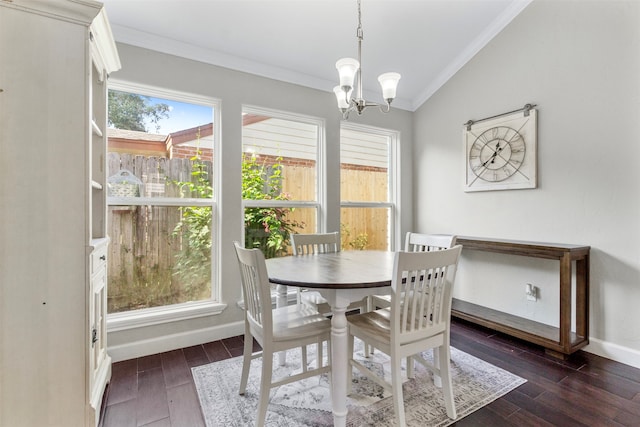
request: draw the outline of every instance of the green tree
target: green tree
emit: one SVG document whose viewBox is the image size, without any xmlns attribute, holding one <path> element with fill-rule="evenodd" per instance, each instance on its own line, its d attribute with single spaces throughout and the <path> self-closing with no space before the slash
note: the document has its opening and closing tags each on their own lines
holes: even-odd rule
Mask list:
<svg viewBox="0 0 640 427">
<path fill-rule="evenodd" d="M 260 248 L 267 259 L 282 255 L 286 253 L 289 243 L 290 234 L 304 225 L 288 218 L 288 214 L 294 210 L 293 208 L 266 207 L 262 208 L 245 208 L 245 248 Z M 282 171 L 281 158 L 278 158 L 275 164 L 268 166 L 264 163 L 258 163 L 256 156 L 243 153 L 242 162 L 242 200 L 288 200 L 290 196 L 282 191 Z"/>
<path fill-rule="evenodd" d="M 147 132 L 145 121 L 147 119 L 156 126 L 156 132 L 160 127 L 158 123 L 161 119 L 169 117 L 169 105 L 162 103 L 152 105 L 150 102 L 150 97 L 131 93 L 109 90 L 108 99 L 108 124 L 119 129 Z"/>
</svg>

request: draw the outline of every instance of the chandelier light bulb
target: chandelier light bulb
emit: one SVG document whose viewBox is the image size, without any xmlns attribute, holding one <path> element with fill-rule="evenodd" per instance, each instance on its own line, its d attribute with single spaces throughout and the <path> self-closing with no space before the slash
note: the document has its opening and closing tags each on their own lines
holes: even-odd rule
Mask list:
<svg viewBox="0 0 640 427">
<path fill-rule="evenodd" d="M 358 69 L 360 65 L 356 59 L 350 58 L 342 58 L 336 62 L 336 69 L 338 70 L 339 74 L 340 85 L 344 91 L 347 91 L 354 87 L 355 76 Z"/>
<path fill-rule="evenodd" d="M 351 89 L 347 92 L 344 91 L 341 86 L 335 86 L 333 89 L 337 100 L 338 106 L 341 110 L 345 110 L 349 108 L 349 105 L 353 89 Z"/>
<path fill-rule="evenodd" d="M 383 99 L 389 103 L 396 97 L 396 91 L 398 83 L 401 77 L 400 73 L 390 72 L 382 74 L 377 78 L 381 86 L 383 94 Z"/>
</svg>

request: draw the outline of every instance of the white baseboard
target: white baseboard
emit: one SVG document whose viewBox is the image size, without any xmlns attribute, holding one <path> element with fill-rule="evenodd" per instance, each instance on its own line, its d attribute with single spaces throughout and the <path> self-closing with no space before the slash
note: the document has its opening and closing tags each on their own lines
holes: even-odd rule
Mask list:
<svg viewBox="0 0 640 427">
<path fill-rule="evenodd" d="M 112 357 L 112 362 L 116 362 L 160 353 L 173 350 L 192 346 L 236 336 L 244 334 L 244 321 L 237 321 L 239 322 L 230 323 L 213 327 L 153 338 L 115 346 L 108 346 L 108 354 Z"/>
<path fill-rule="evenodd" d="M 138 341 L 117 346 L 109 346 L 108 353 L 114 362 L 136 358 L 201 344 L 244 334 L 244 321 L 239 321 L 231 323 L 203 329 Z M 582 349 L 585 351 L 640 369 L 640 351 L 632 349 L 590 337 L 590 344 Z"/>
<path fill-rule="evenodd" d="M 640 368 L 640 351 L 632 349 L 615 344 L 590 337 L 589 340 L 590 344 L 583 348 L 584 351 L 598 355 L 636 368 Z"/>
</svg>

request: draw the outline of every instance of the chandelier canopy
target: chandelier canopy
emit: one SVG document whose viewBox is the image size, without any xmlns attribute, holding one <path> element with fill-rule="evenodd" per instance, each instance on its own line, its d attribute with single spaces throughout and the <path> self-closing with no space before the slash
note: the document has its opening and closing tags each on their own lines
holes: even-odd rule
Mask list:
<svg viewBox="0 0 640 427">
<path fill-rule="evenodd" d="M 360 116 L 366 107 L 378 106 L 380 110 L 385 113 L 389 112 L 391 103 L 396 96 L 396 89 L 401 76 L 398 72 L 389 72 L 379 75 L 378 80 L 382 89 L 382 94 L 385 104 L 380 104 L 367 101 L 362 98 L 362 77 L 361 54 L 363 35 L 361 20 L 361 1 L 357 0 L 358 10 L 358 21 L 357 34 L 358 44 L 358 59 L 348 58 L 342 58 L 336 62 L 336 68 L 339 74 L 339 85 L 335 86 L 333 90 L 336 96 L 339 109 L 341 110 L 344 119 L 347 119 L 351 111 L 356 111 Z M 355 83 L 357 83 L 357 93 L 355 98 L 351 97 Z"/>
</svg>

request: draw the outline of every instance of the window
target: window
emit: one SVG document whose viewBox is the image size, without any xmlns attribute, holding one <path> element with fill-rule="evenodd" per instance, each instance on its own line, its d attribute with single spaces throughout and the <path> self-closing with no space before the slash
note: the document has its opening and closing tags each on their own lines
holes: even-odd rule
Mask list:
<svg viewBox="0 0 640 427">
<path fill-rule="evenodd" d="M 318 219 L 320 215 L 321 186 L 319 162 L 323 136 L 323 123 L 319 120 L 292 114 L 247 107 L 243 108 L 242 156 L 242 184 L 245 226 L 245 247 L 259 247 L 267 258 L 291 254 L 289 237 L 291 233 L 312 233 L 318 230 Z"/>
<path fill-rule="evenodd" d="M 218 294 L 215 278 L 215 251 L 213 231 L 216 223 L 214 154 L 218 136 L 215 125 L 219 107 L 215 100 L 189 95 L 115 83 L 109 91 L 108 193 L 108 234 L 111 238 L 108 272 L 108 310 L 110 314 L 146 309 L 146 313 L 166 313 L 166 308 L 187 310 L 215 302 Z"/>
<path fill-rule="evenodd" d="M 341 128 L 340 146 L 341 166 L 341 234 L 343 250 L 393 250 L 398 226 L 396 219 L 397 194 L 395 172 L 395 167 L 397 156 L 396 150 L 398 136 L 396 132 L 344 122 Z"/>
</svg>

